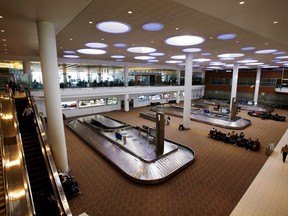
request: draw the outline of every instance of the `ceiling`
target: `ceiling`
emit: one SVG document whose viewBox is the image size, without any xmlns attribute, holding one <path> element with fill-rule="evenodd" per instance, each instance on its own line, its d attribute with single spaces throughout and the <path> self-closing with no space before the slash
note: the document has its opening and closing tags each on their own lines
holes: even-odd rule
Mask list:
<svg viewBox="0 0 288 216">
<path fill-rule="evenodd" d="M 0 60 L 39 60 L 39 52 L 36 21 L 40 20 L 52 22 L 55 26 L 58 57 L 60 62 L 87 63 L 104 63 L 114 64 L 141 65 L 151 67 L 146 61 L 133 59 L 139 54 L 129 53 L 126 49 L 133 46 L 152 47 L 166 55 L 155 58 L 160 61 L 154 64 L 167 67 L 178 67 L 178 64 L 169 64 L 165 62 L 175 55 L 184 55 L 183 49 L 193 47 L 202 48 L 201 52 L 193 53 L 194 58 L 208 58 L 212 61 L 219 61 L 218 55 L 226 53 L 243 53 L 245 56 L 222 62 L 228 64 L 233 64 L 237 61 L 252 58 L 269 65 L 283 67 L 283 64 L 273 62 L 278 55 L 272 54 L 254 54 L 256 50 L 275 49 L 279 51 L 288 52 L 288 21 L 287 14 L 288 0 L 247 0 L 241 6 L 237 0 L 173 0 L 141 0 L 107 0 L 103 1 L 91 0 L 23 0 L 19 1 L 13 0 L 1 0 L 0 18 Z M 74 51 L 85 47 L 85 42 L 96 42 L 105 43 L 109 46 L 103 49 L 108 53 L 101 55 L 91 55 L 76 53 L 81 57 L 77 59 L 66 59 L 62 57 L 65 50 Z M 95 27 L 96 23 L 110 20 L 124 22 L 132 26 L 131 32 L 120 34 L 111 34 L 100 31 Z M 193 35 L 206 38 L 203 44 L 185 47 L 179 46 L 173 46 L 163 43 L 165 39 L 180 35 Z M 157 22 L 164 24 L 164 28 L 160 31 L 149 32 L 142 29 L 143 24 Z M 230 40 L 218 40 L 217 35 L 234 33 L 238 36 Z M 117 62 L 110 57 L 113 55 L 124 55 L 125 59 L 121 62 Z M 118 48 L 113 46 L 114 43 L 124 43 L 129 45 L 125 48 Z M 256 47 L 253 51 L 241 51 L 242 47 Z M 201 67 L 207 67 L 209 62 L 200 64 Z M 207 52 L 212 54 L 209 56 L 201 56 Z M 288 62 L 288 58 L 281 60 Z M 279 21 L 275 25 L 273 21 Z M 127 13 L 132 10 L 132 14 Z M 240 66 L 245 66 L 241 62 Z M 288 55 L 286 52 L 283 57 Z"/>
</svg>

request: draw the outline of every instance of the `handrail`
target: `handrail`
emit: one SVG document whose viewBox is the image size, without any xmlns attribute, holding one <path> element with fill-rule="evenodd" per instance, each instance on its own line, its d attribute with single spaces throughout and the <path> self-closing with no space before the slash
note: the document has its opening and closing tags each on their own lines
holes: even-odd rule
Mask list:
<svg viewBox="0 0 288 216">
<path fill-rule="evenodd" d="M 70 208 L 64 192 L 55 163 L 49 146 L 48 141 L 46 134 L 45 128 L 43 124 L 42 120 L 39 114 L 37 106 L 33 97 L 29 97 L 29 102 L 32 106 L 35 114 L 35 118 L 37 123 L 37 128 L 38 128 L 37 132 L 39 137 L 40 137 L 39 141 L 40 141 L 41 148 L 45 150 L 43 155 L 45 160 L 46 164 L 50 169 L 48 169 L 50 180 L 51 178 L 52 187 L 54 192 L 57 197 L 55 197 L 59 208 L 61 210 L 60 215 L 72 216 L 71 210 Z"/>
<path fill-rule="evenodd" d="M 19 133 L 17 115 L 15 111 L 15 105 L 13 102 L 11 94 L 2 94 L 1 97 L 1 123 L 3 126 L 0 131 L 1 135 L 1 141 L 3 145 L 1 145 L 1 149 L 3 165 L 3 176 L 5 195 L 6 211 L 6 215 L 15 215 L 13 216 L 22 215 L 35 215 L 35 210 L 31 192 L 27 169 L 25 165 L 24 152 L 21 143 L 22 143 L 20 134 Z"/>
</svg>

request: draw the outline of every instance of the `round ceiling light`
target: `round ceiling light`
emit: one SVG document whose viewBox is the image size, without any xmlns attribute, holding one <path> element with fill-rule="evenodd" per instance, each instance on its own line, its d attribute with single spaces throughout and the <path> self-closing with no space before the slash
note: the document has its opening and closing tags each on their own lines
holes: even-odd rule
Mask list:
<svg viewBox="0 0 288 216">
<path fill-rule="evenodd" d="M 158 23 L 148 23 L 146 24 L 145 24 L 141 27 L 145 30 L 150 31 L 157 31 L 162 30 L 164 26 L 162 25 L 164 24 Z"/>
<path fill-rule="evenodd" d="M 106 52 L 106 51 L 98 49 L 94 49 L 90 48 L 92 49 L 78 49 L 77 52 L 80 53 L 85 54 L 98 55 L 105 54 Z"/>
<path fill-rule="evenodd" d="M 206 53 L 202 53 L 199 55 L 206 56 L 210 56 L 212 54 L 207 52 Z"/>
<path fill-rule="evenodd" d="M 235 58 L 244 56 L 244 54 L 240 53 L 227 53 L 225 54 L 221 54 L 217 56 L 220 58 Z"/>
<path fill-rule="evenodd" d="M 245 65 L 251 66 L 252 65 L 261 65 L 265 64 L 260 62 L 257 62 L 253 63 L 246 63 Z"/>
<path fill-rule="evenodd" d="M 152 60 L 148 60 L 148 62 L 159 62 L 159 60 L 155 59 L 150 59 Z"/>
<path fill-rule="evenodd" d="M 236 62 L 239 63 L 243 63 L 243 64 L 247 63 L 251 63 L 258 62 L 258 60 L 248 59 L 243 59 L 245 60 L 240 60 Z"/>
<path fill-rule="evenodd" d="M 69 54 L 76 54 L 76 52 L 74 52 L 76 51 L 66 50 L 62 53 Z"/>
<path fill-rule="evenodd" d="M 222 40 L 227 40 L 232 39 L 236 37 L 236 34 L 231 34 L 233 33 L 229 34 L 225 34 L 219 35 L 218 34 L 217 39 Z"/>
<path fill-rule="evenodd" d="M 174 56 L 169 57 L 172 59 L 182 60 L 186 59 L 186 56 L 184 55 L 176 55 Z"/>
<path fill-rule="evenodd" d="M 149 53 L 150 56 L 164 56 L 166 54 L 162 53 L 159 53 L 161 52 L 157 53 L 156 52 L 154 53 Z"/>
<path fill-rule="evenodd" d="M 139 53 L 141 54 L 154 52 L 157 50 L 155 48 L 147 47 L 130 47 L 132 48 L 128 48 L 127 51 L 130 52 L 135 53 Z"/>
<path fill-rule="evenodd" d="M 64 58 L 80 58 L 80 56 L 74 55 L 63 55 Z"/>
<path fill-rule="evenodd" d="M 188 48 L 184 49 L 181 51 L 191 53 L 195 52 L 199 52 L 203 49 L 197 48 Z"/>
<path fill-rule="evenodd" d="M 115 47 L 122 48 L 124 47 L 127 47 L 127 44 L 121 43 L 116 43 L 112 45 Z"/>
<path fill-rule="evenodd" d="M 288 58 L 288 56 L 278 56 L 274 58 L 278 59 L 284 59 Z"/>
<path fill-rule="evenodd" d="M 193 59 L 193 61 L 198 62 L 206 62 L 211 61 L 211 59 L 203 58 L 199 58 L 197 59 Z"/>
<path fill-rule="evenodd" d="M 275 49 L 267 49 L 265 50 L 261 50 L 255 51 L 255 54 L 267 54 L 277 52 L 277 50 Z"/>
<path fill-rule="evenodd" d="M 108 47 L 108 45 L 103 43 L 93 42 L 87 42 L 89 43 L 85 43 L 85 47 L 86 46 L 90 48 L 104 48 Z"/>
<path fill-rule="evenodd" d="M 120 59 L 126 58 L 124 57 L 126 56 L 121 55 L 112 55 L 111 58 Z"/>
<path fill-rule="evenodd" d="M 281 51 L 272 53 L 274 55 L 280 55 L 288 53 L 284 51 Z"/>
<path fill-rule="evenodd" d="M 131 30 L 131 26 L 125 23 L 120 22 L 116 21 L 105 21 L 96 24 L 96 28 L 101 31 L 108 33 L 118 34 L 125 33 L 129 32 Z"/>
<path fill-rule="evenodd" d="M 257 48 L 255 47 L 245 47 L 241 48 L 242 51 L 246 51 L 255 50 Z"/>
<path fill-rule="evenodd" d="M 151 60 L 156 58 L 152 56 L 151 56 L 135 56 L 134 59 L 141 60 Z"/>
<path fill-rule="evenodd" d="M 171 37 L 165 40 L 164 42 L 167 44 L 175 46 L 188 46 L 200 44 L 204 42 L 206 40 L 203 38 L 198 36 L 186 35 L 182 35 L 184 36 L 179 36 Z"/>
<path fill-rule="evenodd" d="M 169 63 L 173 64 L 182 63 L 184 61 L 174 60 L 167 60 L 169 61 L 165 61 L 165 63 Z"/>
</svg>

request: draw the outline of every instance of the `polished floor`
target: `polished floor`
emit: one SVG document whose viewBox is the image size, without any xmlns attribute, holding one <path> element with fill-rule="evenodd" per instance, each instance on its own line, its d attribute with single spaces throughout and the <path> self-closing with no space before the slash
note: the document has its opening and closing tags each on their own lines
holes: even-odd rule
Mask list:
<svg viewBox="0 0 288 216">
<path fill-rule="evenodd" d="M 265 154 L 265 148 L 268 143 L 279 143 L 288 126 L 287 122 L 278 122 L 270 120 L 263 120 L 248 116 L 246 111 L 241 111 L 240 115 L 252 121 L 251 125 L 243 130 L 246 137 L 259 138 L 262 146 L 259 152 L 250 151 L 218 141 L 210 139 L 207 135 L 212 126 L 196 122 L 190 121 L 190 130 L 179 132 L 178 127 L 181 122 L 180 118 L 172 116 L 170 125 L 165 127 L 165 138 L 172 140 L 191 147 L 196 153 L 196 159 L 194 163 L 166 182 L 156 185 L 144 185 L 132 182 L 99 155 L 97 154 L 69 129 L 65 128 L 68 156 L 71 173 L 80 184 L 81 194 L 72 198 L 69 202 L 73 215 L 82 215 L 135 216 L 163 216 L 177 215 L 192 216 L 222 216 L 267 215 L 284 216 L 286 211 L 283 203 L 288 203 L 287 191 L 280 189 L 287 181 L 281 183 L 276 179 L 277 173 L 273 174 L 273 179 L 269 180 L 272 186 L 274 179 L 278 186 L 273 186 L 273 190 L 278 192 L 279 196 L 269 194 L 270 197 L 275 197 L 279 202 L 269 202 L 269 205 L 253 197 L 240 201 L 249 187 L 257 175 L 262 173 L 265 166 L 274 158 L 274 164 L 284 167 L 283 173 L 287 174 L 288 162 L 283 164 L 279 150 L 280 142 L 270 157 Z M 134 126 L 146 125 L 151 127 L 156 126 L 154 122 L 139 117 L 139 113 L 143 111 L 149 111 L 149 107 L 134 108 L 127 112 L 119 111 L 102 114 Z M 253 194 L 259 194 L 265 200 L 258 182 Z M 288 110 L 275 110 L 280 114 L 288 116 Z M 254 198 L 259 209 L 250 209 Z M 262 208 L 266 209 L 265 213 L 258 214 Z M 226 133 L 232 130 L 219 128 Z M 267 181 L 262 176 L 259 181 Z M 269 176 L 271 171 L 264 171 Z M 273 215 L 268 209 L 273 209 Z M 283 205 L 278 205 L 280 201 Z"/>
</svg>

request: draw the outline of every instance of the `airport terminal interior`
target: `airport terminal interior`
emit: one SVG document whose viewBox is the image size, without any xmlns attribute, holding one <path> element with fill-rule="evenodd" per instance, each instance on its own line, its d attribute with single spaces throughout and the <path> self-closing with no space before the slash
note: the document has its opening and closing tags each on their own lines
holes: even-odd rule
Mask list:
<svg viewBox="0 0 288 216">
<path fill-rule="evenodd" d="M 0 215 L 135 216 L 160 216 L 164 215 L 195 216 L 283 216 L 288 215 L 288 160 L 285 153 L 288 149 L 288 89 L 288 34 L 286 13 L 288 6 L 286 0 L 272 1 L 260 0 L 248 1 L 166 0 L 152 1 L 126 0 L 122 1 L 70 0 L 47 2 L 43 0 L 14 2 L 6 0 L 0 10 L 0 165 Z"/>
</svg>

